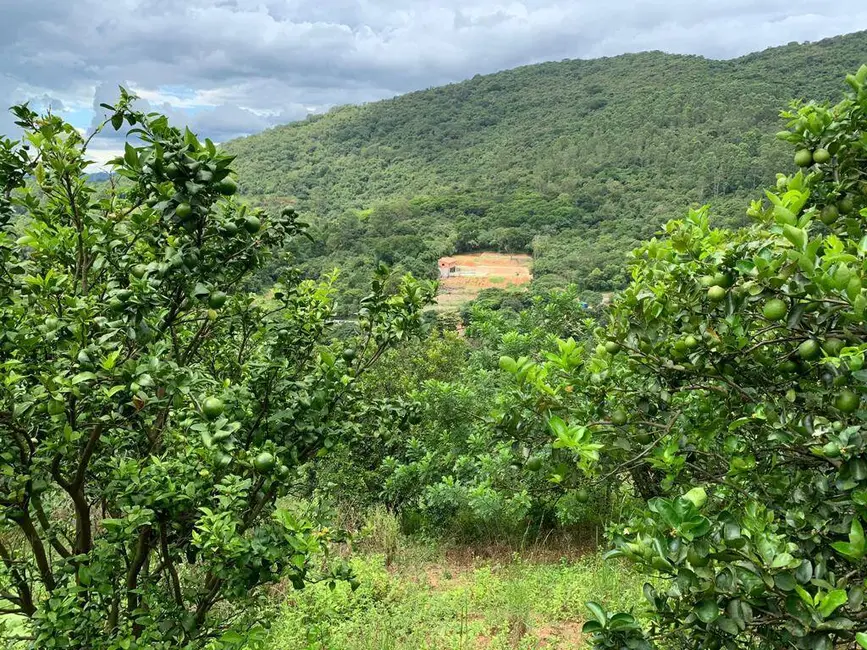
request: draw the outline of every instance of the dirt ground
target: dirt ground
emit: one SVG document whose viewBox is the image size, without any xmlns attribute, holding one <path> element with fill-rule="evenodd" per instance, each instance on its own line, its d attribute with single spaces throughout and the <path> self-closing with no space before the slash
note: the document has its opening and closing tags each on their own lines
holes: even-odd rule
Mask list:
<svg viewBox="0 0 867 650">
<path fill-rule="evenodd" d="M 455 309 L 477 297 L 482 289 L 491 288 L 505 288 L 524 285 L 532 280 L 532 259 L 530 255 L 508 254 L 486 252 L 482 253 L 448 256 L 455 261 L 455 271 L 447 278 L 440 280 L 440 287 L 437 302 L 439 307 L 445 309 Z"/>
</svg>

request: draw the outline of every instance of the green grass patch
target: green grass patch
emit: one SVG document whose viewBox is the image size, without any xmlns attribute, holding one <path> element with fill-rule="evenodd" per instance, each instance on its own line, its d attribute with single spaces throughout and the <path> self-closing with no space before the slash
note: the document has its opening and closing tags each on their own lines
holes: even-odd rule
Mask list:
<svg viewBox="0 0 867 650">
<path fill-rule="evenodd" d="M 403 552 L 389 568 L 384 553 L 358 555 L 352 562 L 362 585 L 353 593 L 345 583 L 331 591 L 324 585 L 314 585 L 300 592 L 290 591 L 271 635 L 269 649 L 300 648 L 339 650 L 467 650 L 477 648 L 568 648 L 585 647 L 580 631 L 585 615 L 584 602 L 594 599 L 615 610 L 640 609 L 642 579 L 621 562 L 604 560 L 596 553 L 580 559 L 539 563 L 527 561 L 518 554 L 498 560 L 456 562 L 431 549 L 419 548 Z"/>
</svg>

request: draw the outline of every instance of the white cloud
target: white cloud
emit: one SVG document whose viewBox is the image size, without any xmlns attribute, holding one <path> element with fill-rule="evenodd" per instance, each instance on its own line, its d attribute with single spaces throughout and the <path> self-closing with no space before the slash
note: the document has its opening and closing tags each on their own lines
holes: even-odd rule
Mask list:
<svg viewBox="0 0 867 650">
<path fill-rule="evenodd" d="M 812 40 L 867 27 L 867 7 L 862 0 L 841 0 L 826 3 L 804 0 L 533 0 L 518 2 L 490 0 L 133 0 L 0 0 L 0 104 L 48 94 L 72 111 L 115 97 L 116 79 L 137 91 L 145 101 L 219 140 L 247 133 L 338 104 L 363 102 L 532 62 L 602 56 L 651 49 L 727 58 L 795 40 Z M 11 123 L 0 116 L 0 132 Z"/>
</svg>

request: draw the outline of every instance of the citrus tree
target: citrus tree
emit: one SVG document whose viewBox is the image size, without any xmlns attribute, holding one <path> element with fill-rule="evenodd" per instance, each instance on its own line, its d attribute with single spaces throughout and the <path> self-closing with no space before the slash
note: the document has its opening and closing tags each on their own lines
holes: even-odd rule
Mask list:
<svg viewBox="0 0 867 650">
<path fill-rule="evenodd" d="M 638 499 L 632 518 L 612 530 L 616 555 L 629 557 L 652 579 L 644 590 L 652 610 L 645 630 L 630 613 L 611 614 L 593 602 L 586 630 L 599 648 L 681 647 L 686 648 L 867 648 L 867 608 L 863 605 L 867 566 L 867 439 L 864 410 L 867 290 L 867 89 L 867 66 L 846 79 L 851 91 L 837 106 L 797 105 L 783 115 L 789 121 L 778 137 L 795 145 L 797 173 L 779 175 L 775 187 L 748 209 L 755 223 L 738 232 L 712 229 L 706 207 L 666 225 L 664 235 L 634 251 L 631 284 L 614 303 L 609 328 L 598 332 L 597 343 L 569 367 L 559 359 L 522 369 L 503 361 L 518 383 L 533 382 L 532 405 L 549 418 L 556 448 L 570 450 L 593 481 L 625 480 Z"/>
<path fill-rule="evenodd" d="M 382 271 L 358 318 L 358 336 L 342 344 L 328 340 L 329 289 L 301 279 L 290 270 L 265 298 L 243 292 L 244 282 L 288 239 L 305 227 L 291 209 L 270 217 L 236 203 L 231 157 L 189 132 L 173 128 L 163 116 L 133 111 L 131 96 L 124 92 L 104 127 L 131 127 L 123 156 L 111 163 L 117 182 L 95 187 L 87 178 L 87 140 L 56 116 L 39 116 L 23 105 L 14 109 L 23 138 L 0 141 L 0 258 L 0 614 L 0 636 L 7 644 L 17 637 L 37 648 L 229 648 L 253 639 L 261 625 L 256 606 L 264 585 L 286 579 L 299 588 L 309 580 L 352 579 L 347 566 L 320 558 L 336 532 L 278 509 L 274 503 L 290 489 L 296 469 L 322 453 L 370 414 L 359 401 L 356 380 L 393 344 L 412 335 L 434 288 L 407 277 L 390 284 Z"/>
</svg>

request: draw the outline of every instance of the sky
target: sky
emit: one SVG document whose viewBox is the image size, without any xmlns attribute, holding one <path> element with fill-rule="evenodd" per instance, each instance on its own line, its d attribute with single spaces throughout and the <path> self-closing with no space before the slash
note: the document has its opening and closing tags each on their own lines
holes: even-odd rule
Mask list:
<svg viewBox="0 0 867 650">
<path fill-rule="evenodd" d="M 121 84 L 138 94 L 142 108 L 159 110 L 204 136 L 220 142 L 328 110 L 335 105 L 366 102 L 527 64 L 569 58 L 592 58 L 650 49 L 727 59 L 793 41 L 810 41 L 867 28 L 867 2 L 860 0 L 525 0 L 518 2 L 489 0 L 0 0 L 0 104 L 6 106 L 28 100 L 34 108 L 49 108 L 86 132 L 105 113 L 98 104 L 116 99 Z M 96 138 L 94 158 L 106 160 L 119 147 L 117 137 Z M 0 134 L 15 132 L 10 115 L 0 111 Z"/>
</svg>

